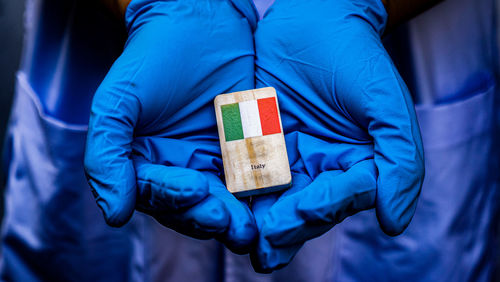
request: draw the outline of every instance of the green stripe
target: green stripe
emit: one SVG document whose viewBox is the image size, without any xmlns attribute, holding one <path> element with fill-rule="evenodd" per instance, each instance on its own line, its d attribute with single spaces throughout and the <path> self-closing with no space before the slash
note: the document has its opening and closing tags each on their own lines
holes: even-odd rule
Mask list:
<svg viewBox="0 0 500 282">
<path fill-rule="evenodd" d="M 230 141 L 242 139 L 244 138 L 241 120 L 240 112 L 238 103 L 223 105 L 221 107 L 223 123 L 226 141 Z"/>
</svg>

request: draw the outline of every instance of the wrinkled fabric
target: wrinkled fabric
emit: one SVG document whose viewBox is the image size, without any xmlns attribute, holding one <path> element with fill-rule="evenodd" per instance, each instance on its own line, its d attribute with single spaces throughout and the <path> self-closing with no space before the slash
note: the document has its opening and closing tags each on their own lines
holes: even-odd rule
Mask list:
<svg viewBox="0 0 500 282">
<path fill-rule="evenodd" d="M 87 186 L 84 176 L 81 171 L 82 151 L 72 148 L 84 145 L 85 131 L 62 129 L 52 122 L 38 115 L 37 104 L 24 74 L 20 73 L 18 77 L 17 90 L 10 127 L 9 135 L 13 158 L 9 166 L 8 187 L 6 194 L 6 208 L 2 232 L 2 259 L 1 274 L 2 280 L 34 281 L 50 277 L 84 277 L 90 279 L 108 275 L 109 267 L 125 266 L 129 269 L 117 274 L 118 278 L 127 280 L 135 263 L 127 258 L 132 252 L 131 240 L 127 233 L 134 231 L 131 225 L 121 230 L 114 230 L 107 226 L 102 220 L 98 220 L 96 211 L 91 205 L 93 201 L 90 194 L 80 192 Z M 107 266 L 97 265 L 94 273 L 82 271 L 79 265 L 101 260 L 100 250 L 105 250 L 106 255 L 117 258 Z M 65 270 L 64 274 L 59 273 L 61 269 Z"/>
<path fill-rule="evenodd" d="M 50 1 L 28 0 L 26 6 L 24 51 L 21 65 L 21 69 L 26 75 L 31 86 L 39 98 L 42 112 L 66 125 L 79 126 L 85 130 L 88 124 L 90 104 L 98 85 L 97 81 L 101 81 L 113 62 L 121 52 L 125 38 L 125 34 L 123 26 L 112 18 L 96 1 L 66 1 L 60 0 Z M 93 20 L 88 19 L 91 13 Z"/>
</svg>

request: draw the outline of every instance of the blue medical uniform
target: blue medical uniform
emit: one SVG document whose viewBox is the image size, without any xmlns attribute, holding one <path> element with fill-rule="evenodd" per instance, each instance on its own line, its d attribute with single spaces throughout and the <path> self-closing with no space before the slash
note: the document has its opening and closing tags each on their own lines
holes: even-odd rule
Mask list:
<svg viewBox="0 0 500 282">
<path fill-rule="evenodd" d="M 307 243 L 289 266 L 270 275 L 254 274 L 247 257 L 232 254 L 215 241 L 193 240 L 163 227 L 147 215 L 136 213 L 128 224 L 118 229 L 107 226 L 92 197 L 83 172 L 83 152 L 91 98 L 113 61 L 120 53 L 125 36 L 120 25 L 115 22 L 93 1 L 63 0 L 56 1 L 28 0 L 26 19 L 26 37 L 22 67 L 17 76 L 17 91 L 8 133 L 8 180 L 6 192 L 6 210 L 2 230 L 2 257 L 0 272 L 1 280 L 28 281 L 290 281 L 436 280 L 440 281 L 489 280 L 495 254 L 494 235 L 497 196 L 496 85 L 496 31 L 493 0 L 449 0 L 411 22 L 393 35 L 390 48 L 396 62 L 415 97 L 424 142 L 426 158 L 426 177 L 416 214 L 407 231 L 397 238 L 386 237 L 380 230 L 373 211 L 364 212 L 347 219 L 325 235 Z M 261 14 L 272 1 L 255 0 Z"/>
</svg>

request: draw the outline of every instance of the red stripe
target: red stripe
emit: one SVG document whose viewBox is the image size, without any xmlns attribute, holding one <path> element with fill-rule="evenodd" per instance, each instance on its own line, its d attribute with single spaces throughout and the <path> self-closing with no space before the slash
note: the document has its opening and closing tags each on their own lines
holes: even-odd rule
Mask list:
<svg viewBox="0 0 500 282">
<path fill-rule="evenodd" d="M 257 99 L 258 104 L 260 120 L 261 120 L 262 134 L 265 135 L 280 133 L 281 131 L 279 120 L 278 112 L 275 97 L 271 97 L 269 98 Z"/>
</svg>

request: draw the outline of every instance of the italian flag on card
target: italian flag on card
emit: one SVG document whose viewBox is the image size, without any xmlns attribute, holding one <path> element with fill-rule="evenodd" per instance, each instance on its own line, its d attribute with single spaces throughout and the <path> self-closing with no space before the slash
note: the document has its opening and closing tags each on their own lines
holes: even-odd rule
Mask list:
<svg viewBox="0 0 500 282">
<path fill-rule="evenodd" d="M 226 142 L 230 141 L 279 133 L 281 133 L 281 129 L 276 100 L 275 96 L 253 100 L 249 100 L 237 103 L 227 104 L 221 106 L 223 124 Z"/>
<path fill-rule="evenodd" d="M 226 185 L 229 190 L 237 196 L 246 196 L 271 192 L 288 187 L 291 183 L 291 177 L 279 110 L 276 92 L 273 87 L 218 95 L 214 101 L 225 174 Z"/>
</svg>

